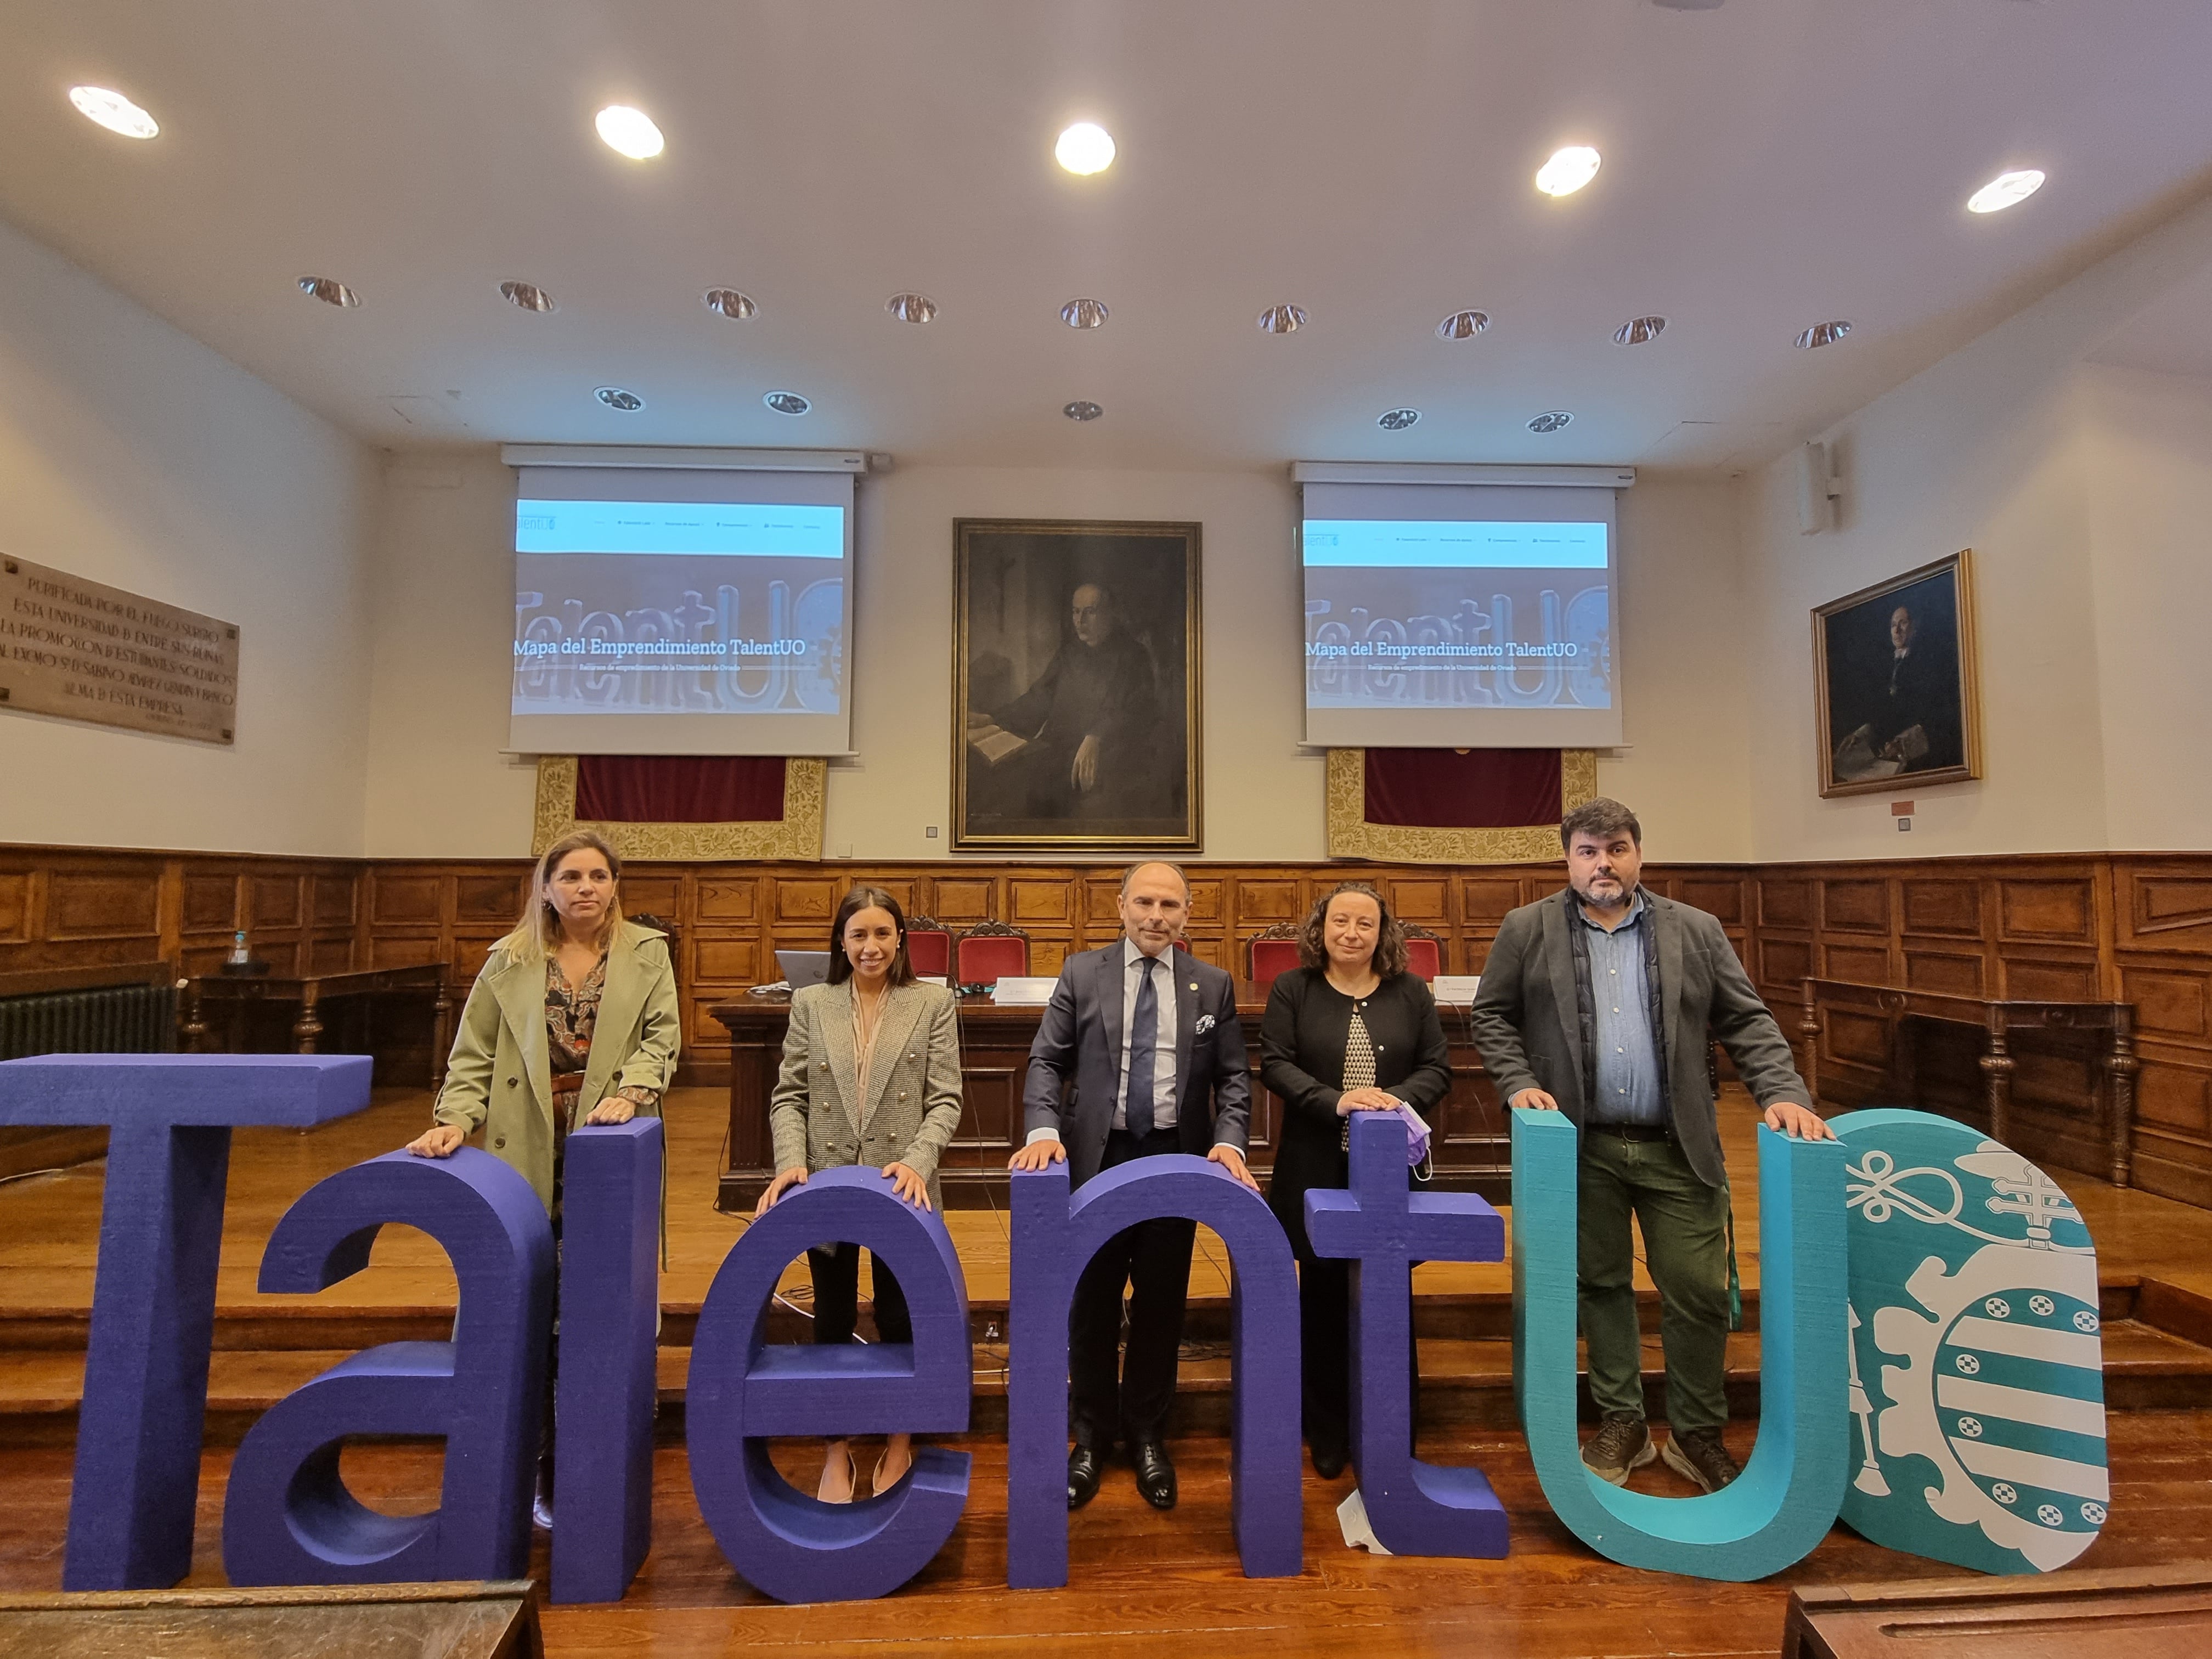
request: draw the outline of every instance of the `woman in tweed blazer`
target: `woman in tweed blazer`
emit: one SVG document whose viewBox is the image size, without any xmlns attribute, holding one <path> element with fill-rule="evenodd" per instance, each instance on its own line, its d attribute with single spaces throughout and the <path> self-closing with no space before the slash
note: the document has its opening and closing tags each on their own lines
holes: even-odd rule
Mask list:
<svg viewBox="0 0 2212 1659">
<path fill-rule="evenodd" d="M 857 1164 L 881 1169 L 900 1197 L 927 1210 L 939 1206 L 937 1166 L 962 1115 L 961 1071 L 955 998 L 950 989 L 916 981 L 908 956 L 905 919 L 895 897 L 880 889 L 861 885 L 847 893 L 833 925 L 828 982 L 796 992 L 769 1114 L 778 1172 L 758 1203 L 763 1213 L 813 1170 Z M 840 1242 L 808 1250 L 814 1289 L 814 1340 L 820 1345 L 852 1341 L 857 1314 L 860 1246 Z M 873 1308 L 880 1341 L 911 1344 L 911 1318 L 896 1280 L 879 1260 L 872 1261 Z M 856 1478 L 848 1441 L 831 1441 L 817 1497 L 831 1504 L 852 1501 Z M 910 1436 L 891 1435 L 871 1483 L 878 1494 L 890 1489 L 911 1468 Z"/>
</svg>

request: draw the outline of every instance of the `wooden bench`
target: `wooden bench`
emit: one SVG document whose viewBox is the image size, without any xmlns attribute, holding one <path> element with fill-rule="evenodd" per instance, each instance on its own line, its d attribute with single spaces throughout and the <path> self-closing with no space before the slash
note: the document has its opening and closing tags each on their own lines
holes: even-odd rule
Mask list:
<svg viewBox="0 0 2212 1659">
<path fill-rule="evenodd" d="M 2198 1659 L 2212 1651 L 2212 1562 L 2163 1566 L 2086 1570 L 2021 1577 L 1979 1577 L 1802 1588 L 1792 1592 L 1780 1652 L 1785 1659 L 2106 1659 L 2123 1652 L 2130 1659 Z"/>
</svg>

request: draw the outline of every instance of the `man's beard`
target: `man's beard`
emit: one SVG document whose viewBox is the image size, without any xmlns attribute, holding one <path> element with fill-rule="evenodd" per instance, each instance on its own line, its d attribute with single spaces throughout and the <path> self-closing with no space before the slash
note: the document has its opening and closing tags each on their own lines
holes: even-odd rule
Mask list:
<svg viewBox="0 0 2212 1659">
<path fill-rule="evenodd" d="M 1634 886 L 1614 877 L 1604 878 L 1612 880 L 1620 889 L 1617 896 L 1599 895 L 1589 889 L 1577 885 L 1576 890 L 1580 900 L 1589 907 L 1603 909 L 1626 908 L 1633 899 Z M 1597 878 L 1594 878 L 1591 884 L 1595 886 Z"/>
</svg>

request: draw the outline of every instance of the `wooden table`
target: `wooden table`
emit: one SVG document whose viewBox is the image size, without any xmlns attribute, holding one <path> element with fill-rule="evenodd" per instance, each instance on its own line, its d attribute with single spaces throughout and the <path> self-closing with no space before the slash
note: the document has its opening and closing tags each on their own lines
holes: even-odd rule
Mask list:
<svg viewBox="0 0 2212 1659">
<path fill-rule="evenodd" d="M 1004 1206 L 1007 1194 L 1006 1161 L 1023 1139 L 1021 1102 L 1030 1046 L 1042 1018 L 1042 1006 L 1000 1007 L 984 996 L 963 998 L 959 1011 L 964 1098 L 961 1126 L 940 1163 L 939 1181 L 947 1208 Z M 716 1206 L 726 1212 L 750 1211 L 775 1171 L 768 1115 L 788 1018 L 789 996 L 781 992 L 716 1005 L 708 1012 L 731 1032 L 730 1130 Z M 1498 1204 L 1510 1200 L 1510 1128 L 1474 1048 L 1465 1006 L 1447 1005 L 1439 1008 L 1450 1049 L 1454 1083 L 1446 1101 L 1430 1118 L 1435 1170 L 1431 1190 L 1474 1192 Z M 1281 1123 L 1282 1105 L 1259 1082 L 1258 1030 L 1267 997 L 1257 985 L 1238 983 L 1238 1013 L 1249 1054 L 1254 1104 L 1248 1162 L 1264 1188 Z"/>
<path fill-rule="evenodd" d="M 2012 1035 L 2023 1030 L 2102 1031 L 2106 1036 L 2106 1148 L 2112 1184 L 2126 1188 L 2131 1178 L 2134 1077 L 2140 1063 L 2134 1054 L 2133 1005 L 2121 1002 L 1990 1000 L 1844 981 L 1809 978 L 1803 981 L 1800 1035 L 1804 1038 L 1802 1074 L 1817 1105 L 1820 1097 L 1820 1008 L 1824 1004 L 1853 1008 L 1881 1017 L 1887 1029 L 1888 1081 L 1899 1103 L 1915 1099 L 1911 1045 L 1899 1041 L 1900 1022 L 1911 1017 L 1982 1029 L 1986 1047 L 1979 1062 L 1985 1090 L 1991 1139 L 2011 1145 Z"/>
<path fill-rule="evenodd" d="M 0 1659 L 118 1659 L 126 1655 L 161 1655 L 165 1659 L 299 1659 L 310 1655 L 375 1656 L 402 1659 L 434 1653 L 453 1659 L 543 1659 L 544 1649 L 532 1580 L 297 1588 L 0 1595 Z"/>
<path fill-rule="evenodd" d="M 1781 1650 L 1783 1659 L 2101 1659 L 2124 1652 L 2132 1659 L 2195 1659 L 2212 1650 L 2212 1562 L 2163 1566 L 2081 1570 L 2007 1578 L 1981 1577 L 1799 1588 L 1791 1594 Z"/>
<path fill-rule="evenodd" d="M 204 1052 L 210 1032 L 210 1005 L 219 1009 L 229 1050 L 249 1052 L 251 1018 L 258 1009 L 297 1006 L 298 1012 L 289 1026 L 289 1038 L 296 1053 L 313 1054 L 326 1027 L 320 1013 L 326 1004 L 361 998 L 365 1025 L 379 1000 L 397 997 L 428 998 L 431 1018 L 430 1056 L 432 1089 L 442 1086 L 447 1054 L 453 1006 L 448 988 L 449 963 L 441 962 L 412 966 L 297 976 L 210 975 L 190 979 L 185 990 L 183 1032 L 188 1051 Z M 363 1050 L 373 1052 L 373 1044 L 364 1040 Z"/>
</svg>

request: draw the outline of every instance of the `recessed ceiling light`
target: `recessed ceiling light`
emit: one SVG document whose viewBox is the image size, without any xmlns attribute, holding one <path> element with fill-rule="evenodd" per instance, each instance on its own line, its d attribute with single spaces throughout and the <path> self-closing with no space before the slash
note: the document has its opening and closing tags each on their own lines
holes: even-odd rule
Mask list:
<svg viewBox="0 0 2212 1659">
<path fill-rule="evenodd" d="M 1997 212 L 2017 204 L 2035 193 L 2045 181 L 2045 173 L 2034 168 L 2005 172 L 1973 193 L 1967 201 L 1968 210 L 1979 215 Z"/>
<path fill-rule="evenodd" d="M 643 399 L 627 389 L 609 386 L 596 387 L 593 394 L 596 399 L 609 409 L 623 412 L 636 412 L 644 407 Z"/>
<path fill-rule="evenodd" d="M 642 161 L 659 155 L 665 148 L 665 137 L 655 123 L 644 112 L 626 105 L 610 105 L 598 112 L 594 121 L 599 136 L 611 149 L 630 159 Z"/>
<path fill-rule="evenodd" d="M 1574 416 L 1571 411 L 1552 410 L 1539 415 L 1527 422 L 1527 428 L 1533 433 L 1541 434 L 1552 434 L 1564 429 L 1572 422 Z"/>
<path fill-rule="evenodd" d="M 727 319 L 738 320 L 751 319 L 757 315 L 758 307 L 751 297 L 732 288 L 719 287 L 706 290 L 702 301 L 708 309 Z"/>
<path fill-rule="evenodd" d="M 1292 304 L 1279 304 L 1263 310 L 1255 319 L 1260 331 L 1273 334 L 1285 334 L 1296 331 L 1306 323 L 1307 314 L 1301 307 Z"/>
<path fill-rule="evenodd" d="M 297 284 L 301 292 L 323 302 L 343 308 L 356 307 L 360 302 L 356 293 L 344 284 L 332 278 L 310 276 L 298 278 Z"/>
<path fill-rule="evenodd" d="M 1103 415 L 1103 407 L 1095 402 L 1080 400 L 1069 403 L 1064 406 L 1062 412 L 1066 418 L 1079 422 L 1085 422 L 1096 420 Z"/>
<path fill-rule="evenodd" d="M 1420 410 L 1409 407 L 1400 407 L 1383 411 L 1377 418 L 1377 425 L 1385 430 L 1395 432 L 1407 429 L 1418 423 L 1421 418 Z"/>
<path fill-rule="evenodd" d="M 75 108 L 103 128 L 124 137 L 139 140 L 152 139 L 161 131 L 154 118 L 126 96 L 112 89 L 88 85 L 71 87 L 68 95 Z"/>
<path fill-rule="evenodd" d="M 1667 318 L 1656 314 L 1639 317 L 1625 323 L 1614 331 L 1612 337 L 1616 344 L 1631 345 L 1646 343 L 1657 338 L 1667 328 Z"/>
<path fill-rule="evenodd" d="M 802 395 L 791 391 L 775 391 L 764 395 L 763 403 L 772 411 L 794 417 L 807 415 L 811 406 L 810 400 Z"/>
<path fill-rule="evenodd" d="M 1850 321 L 1838 319 L 1818 324 L 1801 332 L 1795 339 L 1795 344 L 1801 349 L 1814 349 L 1838 343 L 1851 332 L 1853 325 Z"/>
<path fill-rule="evenodd" d="M 937 313 L 937 307 L 933 301 L 922 295 L 909 292 L 893 295 L 886 302 L 886 311 L 896 319 L 913 324 L 926 324 L 933 320 Z"/>
<path fill-rule="evenodd" d="M 1065 170 L 1080 176 L 1094 175 L 1111 166 L 1117 151 L 1113 137 L 1095 123 L 1081 122 L 1068 126 L 1059 136 L 1054 150 L 1055 159 Z"/>
<path fill-rule="evenodd" d="M 550 294 L 530 283 L 517 281 L 504 281 L 500 285 L 500 292 L 512 305 L 524 311 L 538 313 L 552 313 L 558 308 Z"/>
<path fill-rule="evenodd" d="M 1570 195 L 1587 185 L 1599 171 L 1601 158 L 1596 149 L 1585 146 L 1570 146 L 1556 150 L 1535 175 L 1534 184 L 1540 191 L 1558 198 Z"/>
<path fill-rule="evenodd" d="M 1088 330 L 1098 328 L 1108 319 L 1110 312 L 1105 303 L 1096 299 L 1082 298 L 1069 301 L 1060 308 L 1060 314 L 1063 321 L 1072 328 Z"/>
<path fill-rule="evenodd" d="M 1438 337 L 1447 341 L 1462 341 L 1473 338 L 1490 327 L 1491 320 L 1487 313 L 1476 308 L 1455 312 L 1441 321 L 1435 331 Z"/>
</svg>

